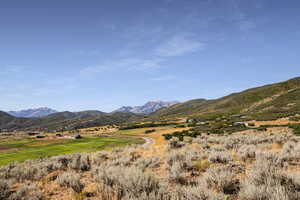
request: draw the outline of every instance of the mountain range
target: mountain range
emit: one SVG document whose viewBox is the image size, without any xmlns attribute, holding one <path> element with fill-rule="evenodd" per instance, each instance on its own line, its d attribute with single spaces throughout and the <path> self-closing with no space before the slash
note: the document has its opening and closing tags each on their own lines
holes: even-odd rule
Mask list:
<svg viewBox="0 0 300 200">
<path fill-rule="evenodd" d="M 140 107 L 123 107 L 112 113 L 106 113 L 98 111 L 66 112 L 61 112 L 38 118 L 25 118 L 15 117 L 7 113 L 0 111 L 0 130 L 42 130 L 46 131 L 65 130 L 71 130 L 79 128 L 83 128 L 96 126 L 138 122 L 142 121 L 155 121 L 172 119 L 185 117 L 194 118 L 201 120 L 215 119 L 227 115 L 242 115 L 247 118 L 242 120 L 272 120 L 284 117 L 294 116 L 300 113 L 300 77 L 286 81 L 267 85 L 246 90 L 238 93 L 234 93 L 224 97 L 210 100 L 204 99 L 196 99 L 181 103 L 177 103 L 167 107 L 166 104 L 159 102 L 154 103 L 150 102 Z M 143 112 L 147 113 L 156 110 L 148 115 L 134 114 Z"/>
<path fill-rule="evenodd" d="M 95 110 L 91 110 L 78 112 L 71 112 L 67 111 L 63 112 L 58 112 L 55 110 L 46 107 L 42 108 L 32 109 L 17 111 L 11 111 L 6 113 L 0 111 L 0 131 L 4 129 L 9 131 L 18 130 L 34 130 L 45 131 L 68 130 L 91 127 L 95 126 L 110 125 L 131 122 L 143 119 L 146 115 L 155 111 L 161 108 L 167 107 L 175 104 L 178 102 L 171 102 L 153 101 L 149 102 L 142 106 L 130 107 L 124 107 L 113 112 L 107 113 Z"/>
<path fill-rule="evenodd" d="M 8 114 L 9 114 L 16 117 L 33 118 L 42 117 L 47 116 L 51 114 L 53 114 L 59 112 L 55 110 L 50 108 L 44 107 L 40 107 L 42 108 L 30 109 L 23 110 L 17 111 L 9 111 Z"/>
<path fill-rule="evenodd" d="M 162 108 L 166 108 L 179 103 L 178 101 L 149 101 L 151 102 L 147 102 L 145 105 L 141 106 L 133 106 L 135 107 L 128 106 L 124 106 L 120 108 L 113 112 L 129 112 L 137 114 L 149 114 L 154 112 Z"/>
<path fill-rule="evenodd" d="M 180 102 L 176 101 L 171 101 L 167 102 L 161 101 L 151 101 L 144 104 L 146 105 L 140 106 L 133 106 L 135 107 L 128 106 L 124 106 L 120 108 L 113 112 L 129 112 L 137 114 L 149 114 L 154 112 L 162 108 L 171 106 Z M 45 117 L 52 114 L 57 113 L 59 112 L 55 110 L 47 107 L 39 107 L 41 108 L 36 108 L 28 109 L 17 111 L 8 111 L 7 113 L 15 117 L 26 118 L 36 118 Z"/>
</svg>

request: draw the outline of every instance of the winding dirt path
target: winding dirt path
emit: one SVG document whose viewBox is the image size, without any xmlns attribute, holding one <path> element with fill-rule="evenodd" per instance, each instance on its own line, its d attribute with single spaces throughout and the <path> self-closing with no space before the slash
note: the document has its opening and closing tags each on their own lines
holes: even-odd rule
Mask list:
<svg viewBox="0 0 300 200">
<path fill-rule="evenodd" d="M 145 144 L 144 142 L 143 147 L 145 147 L 155 145 L 155 143 L 156 143 L 154 139 L 146 137 L 143 137 L 144 141 L 145 139 Z"/>
</svg>

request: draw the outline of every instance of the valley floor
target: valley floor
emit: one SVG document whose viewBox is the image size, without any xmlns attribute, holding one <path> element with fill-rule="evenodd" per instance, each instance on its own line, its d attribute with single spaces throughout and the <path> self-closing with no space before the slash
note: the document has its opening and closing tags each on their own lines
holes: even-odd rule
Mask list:
<svg viewBox="0 0 300 200">
<path fill-rule="evenodd" d="M 102 131 L 94 131 L 101 128 L 94 128 L 79 130 L 80 135 L 84 138 L 75 140 L 71 137 L 71 133 L 60 133 L 64 137 L 57 137 L 56 134 L 49 134 L 46 138 L 38 139 L 35 137 L 22 136 L 14 137 L 14 136 L 3 138 L 0 142 L 0 166 L 6 165 L 13 162 L 23 162 L 23 161 L 36 159 L 59 155 L 77 153 L 85 153 L 111 149 L 128 145 L 145 143 L 145 147 L 157 143 L 159 144 L 164 141 L 162 134 L 167 133 L 174 132 L 175 128 L 171 127 L 157 127 L 155 134 L 145 134 L 145 131 L 150 129 L 148 128 L 144 128 L 127 130 L 117 131 L 117 129 Z M 180 130 L 182 129 L 175 129 Z"/>
<path fill-rule="evenodd" d="M 22 162 L 22 161 L 35 159 L 58 155 L 75 153 L 92 152 L 109 149 L 117 147 L 124 146 L 132 144 L 139 144 L 144 142 L 142 139 L 133 137 L 119 136 L 109 137 L 85 136 L 81 139 L 76 140 L 68 138 L 66 139 L 52 139 L 54 138 L 38 139 L 28 138 L 10 141 L 0 142 L 0 166 L 8 164 L 14 162 Z"/>
<path fill-rule="evenodd" d="M 259 200 L 266 199 L 295 200 L 300 199 L 300 137 L 295 135 L 286 127 L 278 127 L 270 128 L 265 131 L 249 130 L 227 135 L 203 134 L 195 138 L 185 137 L 183 142 L 176 137 L 166 141 L 162 134 L 185 130 L 190 128 L 155 127 L 155 132 L 146 133 L 150 128 L 133 129 L 113 132 L 109 140 L 112 136 L 142 138 L 147 141 L 142 145 L 137 145 L 89 153 L 81 153 L 57 156 L 40 160 L 29 161 L 0 168 L 0 199 L 26 199 L 30 198 L 37 199 L 80 200 L 84 199 L 89 200 Z"/>
</svg>

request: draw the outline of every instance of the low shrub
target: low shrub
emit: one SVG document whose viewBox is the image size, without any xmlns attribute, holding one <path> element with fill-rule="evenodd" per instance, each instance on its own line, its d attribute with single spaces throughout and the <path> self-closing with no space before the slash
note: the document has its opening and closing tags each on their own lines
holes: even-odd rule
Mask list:
<svg viewBox="0 0 300 200">
<path fill-rule="evenodd" d="M 296 143 L 294 142 L 288 142 L 284 144 L 282 149 L 282 153 L 287 154 L 289 154 L 293 153 L 294 149 L 296 145 Z"/>
<path fill-rule="evenodd" d="M 41 200 L 45 199 L 43 194 L 38 186 L 34 184 L 30 183 L 27 183 L 22 185 L 15 191 L 17 192 L 12 193 L 9 198 L 11 200 Z"/>
<path fill-rule="evenodd" d="M 256 166 L 259 166 L 257 165 L 262 164 L 264 166 L 263 164 L 272 166 L 276 166 L 278 168 L 283 168 L 287 165 L 286 164 L 284 160 L 280 154 L 278 154 L 271 152 L 266 152 L 256 151 Z"/>
<path fill-rule="evenodd" d="M 78 171 L 89 171 L 91 168 L 91 163 L 90 156 L 87 154 L 73 154 L 75 155 L 71 155 L 71 161 L 69 165 L 70 168 L 75 170 Z"/>
<path fill-rule="evenodd" d="M 109 160 L 110 165 L 117 166 L 130 166 L 142 156 L 138 153 L 134 151 L 128 150 L 127 150 L 126 154 L 122 155 L 115 155 L 115 158 L 111 158 L 110 162 Z"/>
<path fill-rule="evenodd" d="M 205 187 L 205 185 L 201 184 L 198 183 L 196 186 L 191 186 L 181 187 L 175 188 L 175 191 L 172 197 L 173 197 L 172 200 L 223 200 L 227 198 L 225 196 L 221 194 L 217 194 L 210 190 Z"/>
<path fill-rule="evenodd" d="M 160 158 L 155 156 L 154 157 L 148 158 L 141 158 L 136 161 L 135 166 L 143 170 L 144 171 L 145 169 L 154 168 L 158 168 L 160 165 Z"/>
<path fill-rule="evenodd" d="M 240 141 L 236 140 L 233 138 L 229 138 L 225 139 L 224 143 L 224 147 L 228 150 L 234 149 L 238 149 L 242 144 L 240 144 Z"/>
<path fill-rule="evenodd" d="M 239 181 L 236 177 L 236 173 L 235 175 L 229 168 L 225 167 L 214 167 L 216 168 L 211 168 L 206 172 L 205 172 L 203 176 L 206 183 L 208 187 L 222 193 L 231 195 L 236 194 L 239 192 Z"/>
<path fill-rule="evenodd" d="M 118 199 L 121 199 L 122 197 L 127 196 L 138 198 L 142 194 L 148 196 L 154 192 L 158 192 L 162 186 L 160 184 L 159 180 L 153 175 L 148 173 L 144 173 L 141 169 L 134 167 L 123 167 L 105 166 L 101 166 L 94 170 L 93 174 L 98 182 L 113 190 Z"/>
<path fill-rule="evenodd" d="M 185 144 L 182 142 L 178 140 L 180 139 L 176 138 L 173 138 L 169 140 L 167 146 L 167 147 L 169 150 L 173 149 L 177 149 L 183 147 Z"/>
<path fill-rule="evenodd" d="M 208 169 L 209 169 L 212 164 L 212 163 L 207 160 L 200 160 L 202 161 L 197 161 L 193 162 L 194 164 L 194 166 L 198 171 L 203 172 L 204 172 Z"/>
<path fill-rule="evenodd" d="M 101 151 L 97 152 L 93 154 L 92 154 L 91 158 L 92 162 L 92 165 L 99 165 L 108 160 L 109 159 L 108 152 L 104 151 Z"/>
<path fill-rule="evenodd" d="M 193 138 L 189 136 L 184 136 L 184 137 L 183 141 L 188 144 L 191 144 L 193 142 Z"/>
<path fill-rule="evenodd" d="M 232 157 L 230 153 L 226 152 L 213 152 L 208 156 L 208 160 L 213 163 L 220 163 L 225 164 L 229 162 L 230 161 L 232 161 Z"/>
<path fill-rule="evenodd" d="M 175 164 L 175 163 L 180 164 L 181 168 L 187 171 L 193 168 L 192 158 L 187 153 L 183 151 L 184 152 L 172 151 L 166 158 L 166 162 L 170 168 L 171 167 Z"/>
<path fill-rule="evenodd" d="M 256 154 L 256 146 L 254 145 L 243 145 L 238 151 L 237 153 L 238 157 L 242 159 L 244 161 L 248 160 L 249 159 L 254 159 Z"/>
<path fill-rule="evenodd" d="M 3 200 L 8 199 L 9 195 L 10 197 L 11 191 L 11 186 L 8 182 L 7 180 L 1 179 L 0 180 L 0 199 Z"/>
<path fill-rule="evenodd" d="M 291 176 L 287 175 L 281 171 L 281 169 L 269 162 L 256 161 L 255 165 L 252 169 L 250 176 L 242 182 L 241 186 L 241 190 L 239 194 L 239 199 L 252 200 L 272 199 L 291 200 L 296 200 L 300 198 L 300 176 L 295 174 Z"/>
<path fill-rule="evenodd" d="M 62 187 L 71 187 L 75 192 L 79 193 L 83 191 L 84 186 L 80 181 L 80 176 L 76 174 L 68 172 L 65 172 L 57 177 L 57 183 Z"/>
<path fill-rule="evenodd" d="M 183 171 L 182 163 L 178 162 L 174 162 L 170 168 L 169 173 L 169 181 L 181 184 L 186 184 L 187 182 L 186 178 L 184 174 L 184 169 Z"/>
<path fill-rule="evenodd" d="M 46 168 L 45 169 L 43 164 L 37 163 L 34 165 L 33 166 L 33 161 L 29 161 L 15 166 L 7 171 L 7 178 L 13 178 L 21 182 L 28 180 L 38 180 L 42 177 L 48 174 L 48 170 Z M 32 166 L 31 164 L 32 162 Z"/>
<path fill-rule="evenodd" d="M 210 149 L 210 151 L 215 152 L 224 152 L 227 150 L 222 146 L 211 146 Z"/>
</svg>

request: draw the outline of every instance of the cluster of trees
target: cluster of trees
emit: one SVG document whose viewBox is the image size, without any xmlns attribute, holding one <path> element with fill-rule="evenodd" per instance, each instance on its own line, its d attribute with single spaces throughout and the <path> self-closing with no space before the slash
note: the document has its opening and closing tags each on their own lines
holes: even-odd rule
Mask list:
<svg viewBox="0 0 300 200">
<path fill-rule="evenodd" d="M 151 130 L 146 130 L 145 133 L 147 134 L 152 133 L 156 131 L 155 129 L 149 129 Z"/>
<path fill-rule="evenodd" d="M 293 116 L 295 117 L 290 117 L 289 120 L 292 121 L 300 121 L 300 116 Z"/>
<path fill-rule="evenodd" d="M 165 134 L 163 135 L 166 140 L 170 140 L 171 138 L 176 137 L 181 141 L 183 141 L 184 137 L 187 136 L 191 137 L 196 138 L 196 137 L 201 135 L 201 132 L 197 130 L 184 130 L 182 131 L 177 131 L 171 134 Z"/>
<path fill-rule="evenodd" d="M 300 124 L 289 124 L 288 127 L 293 129 L 293 133 L 296 135 L 300 135 Z"/>
</svg>

